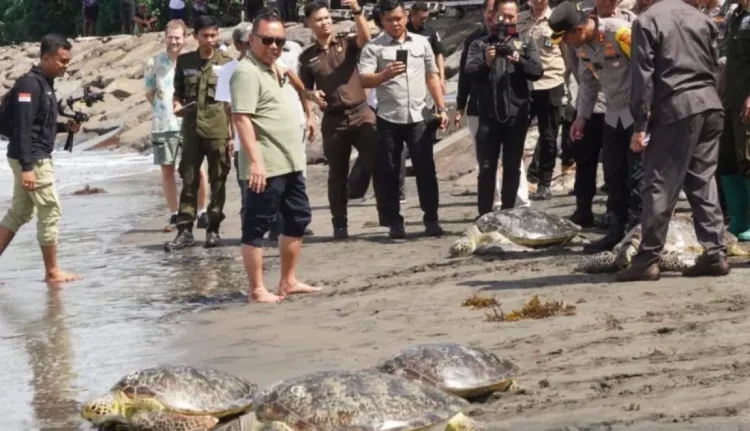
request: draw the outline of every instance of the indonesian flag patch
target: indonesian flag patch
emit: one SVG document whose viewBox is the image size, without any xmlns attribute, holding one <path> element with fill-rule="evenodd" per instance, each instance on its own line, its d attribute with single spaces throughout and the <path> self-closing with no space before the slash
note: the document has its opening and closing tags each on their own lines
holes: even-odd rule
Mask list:
<svg viewBox="0 0 750 431">
<path fill-rule="evenodd" d="M 25 102 L 27 103 L 31 102 L 31 93 L 26 93 L 20 92 L 22 93 L 18 93 L 18 102 Z"/>
</svg>

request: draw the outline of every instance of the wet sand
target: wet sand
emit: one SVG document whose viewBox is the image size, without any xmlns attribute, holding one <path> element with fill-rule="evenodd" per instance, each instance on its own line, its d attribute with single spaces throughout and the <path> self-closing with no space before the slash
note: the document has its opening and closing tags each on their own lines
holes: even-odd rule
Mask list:
<svg viewBox="0 0 750 431">
<path fill-rule="evenodd" d="M 325 187 L 326 166 L 310 166 L 308 184 L 313 205 L 313 237 L 305 240 L 299 273 L 303 280 L 326 287 L 324 293 L 295 297 L 281 305 L 244 304 L 247 282 L 239 257 L 239 224 L 236 183 L 231 183 L 222 235 L 229 245 L 215 250 L 194 249 L 183 252 L 212 272 L 212 261 L 221 266 L 203 291 L 209 310 L 171 315 L 166 319 L 179 323 L 186 333 L 174 344 L 183 354 L 182 361 L 212 366 L 266 385 L 282 378 L 319 370 L 368 368 L 405 346 L 417 343 L 448 341 L 483 347 L 514 361 L 521 369 L 517 377 L 525 393 L 501 394 L 474 405 L 471 415 L 487 424 L 490 429 L 529 430 L 725 430 L 749 429 L 750 362 L 745 355 L 750 351 L 750 297 L 747 292 L 749 269 L 745 259 L 733 260 L 733 272 L 725 278 L 688 279 L 666 274 L 659 282 L 614 284 L 612 275 L 573 274 L 573 267 L 581 260 L 580 247 L 551 249 L 536 255 L 491 259 L 447 257 L 448 246 L 469 226 L 476 213 L 474 187 L 440 181 L 441 219 L 447 234 L 441 238 L 424 238 L 414 179 L 408 178 L 404 213 L 409 240 L 398 242 L 388 240 L 386 230 L 375 226 L 374 199 L 350 206 L 350 241 L 332 243 Z M 538 294 L 542 301 L 557 300 L 576 305 L 577 315 L 513 322 L 486 322 L 487 311 L 461 307 L 461 302 L 474 293 L 496 297 L 506 314 Z M 133 246 L 156 250 L 174 234 L 158 233 L 164 222 L 160 217 L 120 239 Z M 573 197 L 558 194 L 552 201 L 533 205 L 564 216 L 573 212 Z M 278 251 L 269 247 L 266 254 L 266 283 L 273 287 L 278 279 Z M 604 196 L 597 196 L 597 211 L 602 211 Z M 585 233 L 593 238 L 600 232 Z"/>
</svg>

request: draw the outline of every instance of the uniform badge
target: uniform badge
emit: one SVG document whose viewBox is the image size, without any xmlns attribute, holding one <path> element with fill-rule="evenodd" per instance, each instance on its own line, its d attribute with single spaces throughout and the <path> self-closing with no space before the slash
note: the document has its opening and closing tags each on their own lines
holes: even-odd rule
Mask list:
<svg viewBox="0 0 750 431">
<path fill-rule="evenodd" d="M 31 102 L 31 93 L 19 92 L 18 95 L 18 102 L 29 103 Z"/>
<path fill-rule="evenodd" d="M 551 39 L 552 38 L 544 36 L 546 37 L 543 37 L 543 46 L 547 48 L 551 48 L 553 45 L 551 41 Z"/>
<path fill-rule="evenodd" d="M 197 74 L 197 69 L 184 69 L 182 73 L 186 76 L 193 76 Z"/>
<path fill-rule="evenodd" d="M 514 40 L 513 42 L 513 46 L 516 50 L 520 50 L 523 46 L 523 42 L 519 40 Z"/>
<path fill-rule="evenodd" d="M 598 36 L 599 41 L 600 43 L 604 43 L 605 39 L 605 38 L 604 34 L 600 32 Z"/>
</svg>

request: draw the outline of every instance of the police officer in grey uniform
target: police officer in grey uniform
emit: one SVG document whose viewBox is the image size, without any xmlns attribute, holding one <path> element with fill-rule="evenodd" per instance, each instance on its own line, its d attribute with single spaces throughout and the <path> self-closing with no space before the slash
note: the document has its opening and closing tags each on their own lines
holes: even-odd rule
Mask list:
<svg viewBox="0 0 750 431">
<path fill-rule="evenodd" d="M 723 221 L 719 204 L 715 175 L 718 161 L 719 141 L 723 127 L 722 104 L 716 89 L 716 73 L 718 62 L 716 43 L 719 33 L 715 25 L 693 5 L 680 0 L 660 0 L 637 19 L 633 26 L 632 107 L 636 129 L 630 147 L 635 151 L 643 151 L 646 180 L 643 194 L 642 239 L 639 250 L 630 268 L 618 273 L 617 279 L 621 281 L 654 280 L 660 277 L 658 265 L 667 234 L 670 219 L 676 205 L 679 192 L 683 186 L 693 212 L 696 235 L 705 250 L 693 266 L 682 272 L 686 276 L 721 276 L 729 273 L 725 247 L 722 243 Z M 651 130 L 651 140 L 646 139 L 647 124 Z"/>
<path fill-rule="evenodd" d="M 584 252 L 596 252 L 610 250 L 622 239 L 628 227 L 637 225 L 641 208 L 640 193 L 643 178 L 639 155 L 629 150 L 629 143 L 632 132 L 633 119 L 630 113 L 630 76 L 629 72 L 630 56 L 630 22 L 616 18 L 601 18 L 581 10 L 574 3 L 564 2 L 554 10 L 549 20 L 553 32 L 553 43 L 559 43 L 565 40 L 566 44 L 578 49 L 578 58 L 585 65 L 579 85 L 577 117 L 571 128 L 571 137 L 578 140 L 582 137 L 587 119 L 591 117 L 595 106 L 598 92 L 603 91 L 607 100 L 603 141 L 603 162 L 605 181 L 608 187 L 607 211 L 610 217 L 609 230 L 603 238 L 584 247 Z"/>
<path fill-rule="evenodd" d="M 576 209 L 569 219 L 579 225 L 586 228 L 594 227 L 595 222 L 592 210 L 593 199 L 596 194 L 596 182 L 599 160 L 603 144 L 603 132 L 606 109 L 606 99 L 603 92 L 599 91 L 597 95 L 592 115 L 586 122 L 582 139 L 578 140 L 571 144 L 573 156 L 576 164 L 574 193 L 576 197 Z M 566 65 L 566 80 L 571 90 L 569 74 L 574 74 L 577 82 L 581 81 L 581 76 L 586 68 L 585 63 L 579 60 L 577 50 L 563 43 L 562 50 Z M 593 6 L 594 2 L 584 1 L 582 10 L 601 17 L 615 17 L 632 23 L 636 19 L 636 15 L 628 10 L 617 7 L 613 9 Z M 570 101 L 573 108 L 572 118 L 568 122 L 573 123 L 576 116 L 575 108 L 577 104 L 575 99 Z M 570 123 L 563 130 L 563 139 L 569 138 Z"/>
</svg>

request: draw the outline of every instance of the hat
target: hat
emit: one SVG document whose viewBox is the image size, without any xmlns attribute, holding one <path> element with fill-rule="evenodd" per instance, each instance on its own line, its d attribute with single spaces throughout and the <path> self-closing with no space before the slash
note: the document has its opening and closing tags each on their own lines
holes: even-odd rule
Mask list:
<svg viewBox="0 0 750 431">
<path fill-rule="evenodd" d="M 243 22 L 236 27 L 233 31 L 232 36 L 232 40 L 235 42 L 247 42 L 252 31 L 252 24 Z"/>
<path fill-rule="evenodd" d="M 548 21 L 550 27 L 553 32 L 551 38 L 552 44 L 559 44 L 562 40 L 566 33 L 572 31 L 579 25 L 587 19 L 588 14 L 580 9 L 577 5 L 569 1 L 564 1 L 553 9 Z"/>
</svg>

